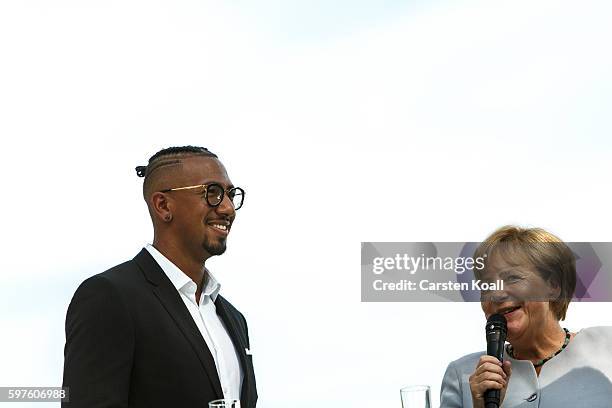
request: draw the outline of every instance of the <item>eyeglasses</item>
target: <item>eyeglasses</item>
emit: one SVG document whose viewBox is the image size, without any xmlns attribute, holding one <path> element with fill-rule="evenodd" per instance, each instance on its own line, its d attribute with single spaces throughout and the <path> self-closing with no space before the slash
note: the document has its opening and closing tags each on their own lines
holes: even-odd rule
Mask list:
<svg viewBox="0 0 612 408">
<path fill-rule="evenodd" d="M 227 190 L 226 190 L 220 185 L 216 183 L 212 183 L 210 184 L 205 184 L 161 190 L 160 192 L 164 193 L 174 191 L 187 190 L 199 188 L 204 188 L 203 195 L 208 205 L 212 207 L 216 207 L 220 205 L 226 193 L 233 205 L 235 210 L 241 209 L 244 201 L 245 191 L 239 187 L 233 187 Z"/>
</svg>

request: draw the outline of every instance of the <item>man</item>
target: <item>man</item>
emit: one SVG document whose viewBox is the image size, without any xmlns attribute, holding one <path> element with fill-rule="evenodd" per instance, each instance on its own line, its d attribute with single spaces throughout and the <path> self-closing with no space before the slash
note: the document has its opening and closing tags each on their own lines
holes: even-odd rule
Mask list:
<svg viewBox="0 0 612 408">
<path fill-rule="evenodd" d="M 154 227 L 154 240 L 133 259 L 86 280 L 78 288 L 69 306 L 66 319 L 66 341 L 63 385 L 69 388 L 69 402 L 62 403 L 63 408 L 92 408 L 121 407 L 206 408 L 210 401 L 223 398 L 240 399 L 242 408 L 255 408 L 257 399 L 256 386 L 246 321 L 242 314 L 219 294 L 219 284 L 204 266 L 207 259 L 225 252 L 227 238 L 236 214 L 244 199 L 244 190 L 232 185 L 224 167 L 214 154 L 201 147 L 169 147 L 153 155 L 147 165 L 136 167 L 138 175 L 144 177 L 143 192 Z"/>
</svg>

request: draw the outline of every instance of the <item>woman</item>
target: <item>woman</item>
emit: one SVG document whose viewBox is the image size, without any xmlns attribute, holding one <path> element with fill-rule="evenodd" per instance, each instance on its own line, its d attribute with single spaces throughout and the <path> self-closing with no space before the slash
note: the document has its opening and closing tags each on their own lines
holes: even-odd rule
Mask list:
<svg viewBox="0 0 612 408">
<path fill-rule="evenodd" d="M 502 408 L 522 407 L 559 408 L 567 407 L 612 408 L 612 327 L 586 328 L 575 334 L 561 327 L 559 321 L 564 320 L 569 303 L 574 293 L 576 282 L 575 258 L 571 250 L 556 236 L 538 228 L 526 229 L 507 225 L 494 233 L 477 248 L 474 258 L 484 257 L 484 268 L 474 271 L 477 278 L 487 281 L 503 280 L 503 290 L 482 293 L 481 304 L 486 319 L 494 313 L 503 314 L 507 321 L 507 343 L 503 364 L 493 357 L 477 353 L 465 356 L 449 364 L 443 382 L 441 392 L 441 408 L 484 408 L 484 392 L 489 389 L 501 390 Z"/>
</svg>

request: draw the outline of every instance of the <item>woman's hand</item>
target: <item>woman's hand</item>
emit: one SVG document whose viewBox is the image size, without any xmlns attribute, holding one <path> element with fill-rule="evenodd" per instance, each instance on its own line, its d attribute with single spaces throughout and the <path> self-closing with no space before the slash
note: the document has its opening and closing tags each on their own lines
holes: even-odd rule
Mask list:
<svg viewBox="0 0 612 408">
<path fill-rule="evenodd" d="M 498 359 L 492 356 L 482 355 L 479 360 L 476 368 L 474 372 L 469 378 L 470 386 L 474 408 L 484 408 L 484 395 L 486 390 L 493 389 L 501 390 L 500 401 L 500 405 L 504 398 L 509 380 L 511 375 L 511 365 L 509 361 L 504 361 L 503 366 Z"/>
</svg>

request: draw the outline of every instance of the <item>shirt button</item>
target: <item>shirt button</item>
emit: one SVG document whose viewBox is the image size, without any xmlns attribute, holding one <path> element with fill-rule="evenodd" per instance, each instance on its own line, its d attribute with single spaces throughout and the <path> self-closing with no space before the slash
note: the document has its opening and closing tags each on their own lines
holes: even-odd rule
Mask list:
<svg viewBox="0 0 612 408">
<path fill-rule="evenodd" d="M 533 393 L 533 394 L 529 396 L 526 400 L 526 401 L 531 402 L 535 401 L 537 398 L 537 393 Z"/>
</svg>

